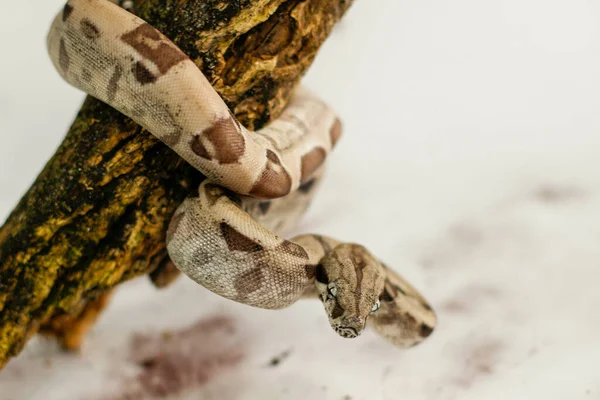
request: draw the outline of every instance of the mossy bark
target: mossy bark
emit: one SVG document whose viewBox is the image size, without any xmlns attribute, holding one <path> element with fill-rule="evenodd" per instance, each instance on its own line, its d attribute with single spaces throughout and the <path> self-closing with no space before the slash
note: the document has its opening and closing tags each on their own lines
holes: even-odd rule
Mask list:
<svg viewBox="0 0 600 400">
<path fill-rule="evenodd" d="M 153 273 L 154 280 L 161 285 L 172 280 L 172 269 L 166 257 L 165 232 L 170 218 L 178 205 L 204 178 L 168 148 L 132 121 L 96 99 L 87 98 L 60 147 L 0 230 L 0 367 L 21 350 L 28 338 L 41 328 L 63 337 L 66 348 L 78 345 L 69 326 L 78 331 L 86 331 L 76 320 L 93 321 L 115 285 L 139 275 Z M 135 6 L 136 13 L 163 32 L 183 49 L 206 75 L 240 120 L 249 128 L 258 128 L 280 113 L 302 75 L 310 65 L 319 47 L 353 0 L 139 0 Z"/>
</svg>

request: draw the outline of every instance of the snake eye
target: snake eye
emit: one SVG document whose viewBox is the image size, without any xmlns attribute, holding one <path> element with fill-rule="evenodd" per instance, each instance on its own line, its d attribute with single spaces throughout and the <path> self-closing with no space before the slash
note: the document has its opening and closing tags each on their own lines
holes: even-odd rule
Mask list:
<svg viewBox="0 0 600 400">
<path fill-rule="evenodd" d="M 328 293 L 331 297 L 335 297 L 337 294 L 337 289 L 334 285 L 328 287 Z"/>
<path fill-rule="evenodd" d="M 380 307 L 380 302 L 381 301 L 377 300 L 373 307 L 371 311 L 371 313 L 375 313 Z"/>
</svg>

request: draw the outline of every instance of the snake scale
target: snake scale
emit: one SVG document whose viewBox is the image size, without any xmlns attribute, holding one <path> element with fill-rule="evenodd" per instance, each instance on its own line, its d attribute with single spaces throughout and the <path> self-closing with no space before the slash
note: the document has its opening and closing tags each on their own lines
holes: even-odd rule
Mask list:
<svg viewBox="0 0 600 400">
<path fill-rule="evenodd" d="M 308 296 L 321 298 L 332 327 L 340 336 L 351 338 L 360 335 L 367 323 L 385 338 L 401 348 L 418 344 L 434 330 L 436 318 L 428 303 L 411 285 L 362 246 L 318 235 L 303 235 L 287 240 L 273 233 L 289 227 L 302 215 L 319 184 L 324 162 L 342 134 L 341 123 L 332 110 L 318 98 L 305 89 L 299 87 L 281 116 L 262 129 L 252 132 L 240 124 L 200 70 L 177 46 L 156 29 L 123 8 L 107 0 L 69 0 L 55 18 L 47 39 L 48 51 L 57 70 L 67 82 L 115 108 L 144 127 L 207 177 L 194 196 L 187 198 L 175 212 L 167 233 L 167 249 L 172 260 L 181 271 L 206 288 L 223 297 L 252 306 L 278 310 Z"/>
</svg>

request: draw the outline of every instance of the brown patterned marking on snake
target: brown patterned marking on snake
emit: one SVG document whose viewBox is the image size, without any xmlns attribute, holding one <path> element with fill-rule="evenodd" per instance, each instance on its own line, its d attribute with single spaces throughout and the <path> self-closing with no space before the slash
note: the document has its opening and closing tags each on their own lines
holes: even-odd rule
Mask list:
<svg viewBox="0 0 600 400">
<path fill-rule="evenodd" d="M 164 135 L 162 139 L 165 144 L 170 147 L 172 147 L 179 143 L 183 133 L 181 128 L 179 127 L 173 127 L 172 131 L 165 134 Z"/>
<path fill-rule="evenodd" d="M 84 36 L 91 40 L 94 40 L 100 37 L 100 31 L 98 27 L 90 20 L 87 18 L 85 18 L 80 21 L 80 27 Z"/>
<path fill-rule="evenodd" d="M 336 300 L 334 308 L 331 314 L 331 318 L 334 319 L 338 318 L 344 314 L 344 309 L 340 306 L 338 302 Z"/>
<path fill-rule="evenodd" d="M 115 99 L 118 88 L 118 82 L 122 76 L 123 70 L 122 72 L 122 67 L 118 64 L 116 64 L 113 73 L 110 78 L 107 87 L 107 93 L 108 101 L 111 102 Z"/>
<path fill-rule="evenodd" d="M 237 277 L 234 283 L 234 287 L 239 297 L 239 298 L 243 298 L 261 288 L 264 280 L 264 275 L 262 266 L 248 270 Z"/>
<path fill-rule="evenodd" d="M 269 277 L 272 282 L 281 282 L 284 284 L 277 288 L 279 295 L 282 299 L 297 298 L 297 295 L 306 289 L 307 282 L 304 276 L 298 274 L 299 271 L 296 268 L 287 270 L 278 268 L 269 271 Z M 272 300 L 272 304 L 278 308 L 281 308 L 280 300 L 277 296 L 273 296 Z M 269 265 L 263 262 L 259 262 L 258 266 L 265 270 L 269 270 L 269 269 Z"/>
<path fill-rule="evenodd" d="M 132 68 L 132 72 L 139 83 L 143 85 L 153 83 L 157 80 L 157 77 L 147 68 L 139 61 L 134 64 Z"/>
<path fill-rule="evenodd" d="M 271 204 L 271 202 L 269 201 L 264 201 L 257 204 L 262 214 L 266 214 L 270 208 Z"/>
<path fill-rule="evenodd" d="M 277 155 L 272 151 L 267 149 L 266 155 L 267 161 L 265 168 L 260 176 L 251 189 L 249 193 L 252 196 L 265 198 L 282 197 L 290 192 L 292 183 L 291 177 L 283 167 Z"/>
<path fill-rule="evenodd" d="M 389 325 L 402 324 L 401 316 L 396 314 L 393 310 L 396 308 L 394 304 L 384 306 L 380 307 L 377 313 L 374 314 L 370 317 L 376 320 L 377 325 L 381 326 L 384 325 Z M 391 308 L 389 310 L 385 308 Z"/>
<path fill-rule="evenodd" d="M 392 299 L 389 301 L 393 301 L 393 299 L 397 296 L 399 291 L 398 290 L 399 288 L 388 281 L 386 281 L 384 287 L 384 293 L 386 296 L 386 298 Z"/>
<path fill-rule="evenodd" d="M 410 313 L 404 312 L 396 306 L 392 306 L 394 309 L 387 312 L 378 313 L 373 316 L 377 319 L 377 324 L 382 325 L 401 325 L 406 332 L 417 332 L 421 338 L 425 338 L 432 334 L 434 328 L 422 322 L 420 324 Z"/>
<path fill-rule="evenodd" d="M 301 183 L 307 182 L 318 167 L 322 165 L 325 160 L 326 156 L 326 152 L 322 147 L 317 147 L 302 156 L 301 161 Z"/>
<path fill-rule="evenodd" d="M 217 119 L 214 124 L 192 139 L 190 146 L 194 153 L 203 158 L 210 160 L 215 160 L 222 164 L 232 164 L 238 162 L 245 152 L 245 141 L 233 119 L 228 117 Z M 201 140 L 206 140 L 212 144 L 214 148 L 214 156 L 210 154 Z"/>
<path fill-rule="evenodd" d="M 305 194 L 309 193 L 316 182 L 316 179 L 312 179 L 300 185 L 297 190 L 302 193 Z"/>
<path fill-rule="evenodd" d="M 351 261 L 354 267 L 356 275 L 356 290 L 357 294 L 355 297 L 355 302 L 356 310 L 360 310 L 360 302 L 362 298 L 361 293 L 362 284 L 364 277 L 364 273 L 363 271 L 367 264 L 361 254 L 359 249 L 362 249 L 362 246 L 354 246 L 352 250 L 352 256 Z"/>
<path fill-rule="evenodd" d="M 267 148 L 266 156 L 268 160 L 277 165 L 281 166 L 281 163 L 277 155 L 272 151 L 268 149 Z"/>
<path fill-rule="evenodd" d="M 183 129 L 177 121 L 178 119 L 179 111 L 173 111 L 169 105 L 167 104 L 164 109 L 164 110 L 168 115 L 170 119 L 170 124 L 171 126 L 169 131 L 164 133 L 160 139 L 168 146 L 172 148 L 178 144 L 183 134 Z"/>
<path fill-rule="evenodd" d="M 225 193 L 228 199 L 236 206 L 241 209 L 243 209 L 243 202 L 241 198 L 240 198 L 238 194 L 232 191 L 225 189 L 220 189 Z"/>
<path fill-rule="evenodd" d="M 332 251 L 332 247 L 327 243 L 321 235 L 318 235 L 314 234 L 313 236 L 319 243 L 323 249 L 326 255 Z"/>
<path fill-rule="evenodd" d="M 387 325 L 396 324 L 400 324 L 405 327 L 414 327 L 417 325 L 417 321 L 410 313 L 402 312 L 398 310 L 396 312 L 380 313 L 373 314 L 377 317 L 378 324 Z M 413 330 L 411 329 L 406 331 L 412 332 Z"/>
<path fill-rule="evenodd" d="M 433 328 L 428 325 L 424 323 L 422 323 L 419 328 L 419 335 L 424 338 L 429 336 L 433 331 Z"/>
<path fill-rule="evenodd" d="M 379 298 L 380 301 L 385 302 L 393 302 L 394 300 L 390 290 L 388 290 L 388 284 L 386 283 L 383 291 L 380 297 Z"/>
<path fill-rule="evenodd" d="M 66 21 L 68 19 L 71 14 L 73 10 L 73 6 L 72 6 L 67 3 L 64 5 L 62 17 L 62 21 Z"/>
<path fill-rule="evenodd" d="M 227 193 L 222 187 L 215 184 L 207 183 L 204 188 L 205 195 L 210 207 L 214 206 L 216 203 L 223 195 Z M 232 198 L 228 195 L 227 197 Z"/>
<path fill-rule="evenodd" d="M 310 265 L 305 265 L 304 270 L 305 268 L 305 273 L 307 277 L 307 278 L 311 279 L 315 278 L 317 269 L 317 265 L 312 265 L 308 264 Z"/>
<path fill-rule="evenodd" d="M 301 246 L 288 240 L 284 240 L 283 242 L 278 245 L 275 249 L 277 251 L 285 252 L 285 253 L 301 258 L 308 260 L 310 258 L 308 254 L 305 249 Z"/>
<path fill-rule="evenodd" d="M 166 235 L 166 244 L 168 245 L 172 238 L 174 234 L 177 230 L 181 221 L 182 220 L 185 213 L 186 212 L 181 212 L 181 213 L 174 215 L 171 220 L 168 227 Z"/>
<path fill-rule="evenodd" d="M 220 225 L 221 233 L 227 244 L 229 250 L 234 251 L 240 251 L 250 253 L 257 252 L 263 250 L 263 246 L 241 233 L 225 222 L 222 222 Z"/>
<path fill-rule="evenodd" d="M 208 160 L 212 160 L 212 159 L 206 148 L 202 142 L 201 137 L 198 135 L 192 137 L 192 139 L 189 145 L 190 145 L 191 150 L 197 155 Z"/>
<path fill-rule="evenodd" d="M 67 51 L 66 46 L 64 39 L 60 38 L 59 53 L 59 64 L 64 73 L 68 71 L 70 63 L 70 59 Z"/>
<path fill-rule="evenodd" d="M 330 135 L 331 143 L 332 147 L 336 145 L 342 133 L 342 125 L 340 119 L 336 118 L 336 119 L 333 125 L 330 129 Z"/>
<path fill-rule="evenodd" d="M 82 71 L 81 75 L 81 79 L 86 82 L 91 82 L 92 76 L 91 72 L 87 68 L 83 68 Z"/>
<path fill-rule="evenodd" d="M 121 39 L 136 50 L 139 54 L 156 65 L 159 71 L 161 76 L 167 73 L 175 65 L 188 58 L 180 49 L 175 46 L 163 35 L 154 28 L 148 24 L 144 23 L 133 30 L 122 35 Z"/>
<path fill-rule="evenodd" d="M 402 288 L 397 285 L 393 284 L 393 283 L 388 281 L 385 285 L 385 290 L 389 291 L 389 294 L 394 298 L 398 296 L 398 294 L 402 294 L 403 296 L 410 297 Z"/>
</svg>

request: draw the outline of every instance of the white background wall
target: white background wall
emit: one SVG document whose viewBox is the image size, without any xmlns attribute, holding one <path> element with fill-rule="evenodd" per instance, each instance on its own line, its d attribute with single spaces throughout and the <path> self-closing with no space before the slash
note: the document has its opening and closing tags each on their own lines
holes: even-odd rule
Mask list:
<svg viewBox="0 0 600 400">
<path fill-rule="evenodd" d="M 278 312 L 258 310 L 224 300 L 183 278 L 166 290 L 156 291 L 143 278 L 123 286 L 78 355 L 62 354 L 51 341 L 36 339 L 0 373 L 0 399 L 84 399 L 159 398 L 155 383 L 171 375 L 167 391 L 173 399 L 459 399 L 600 399 L 600 290 L 600 134 L 600 3 L 581 0 L 358 0 L 323 48 L 305 82 L 335 106 L 345 124 L 345 134 L 331 161 L 326 185 L 297 231 L 321 233 L 364 244 L 413 282 L 428 297 L 439 314 L 439 326 L 427 343 L 407 351 L 392 349 L 371 331 L 352 341 L 340 339 L 330 330 L 320 303 L 309 300 Z M 84 96 L 60 80 L 48 61 L 44 44 L 46 29 L 63 1 L 23 2 L 3 0 L 0 8 L 0 216 L 6 217 L 61 141 Z M 139 366 L 140 358 L 156 358 L 161 351 L 164 355 L 151 368 Z M 288 352 L 278 366 L 268 366 L 271 357 Z M 226 315 L 226 327 L 209 318 L 215 315 Z M 172 341 L 156 335 L 168 330 Z M 152 335 L 144 341 L 134 334 Z"/>
</svg>

